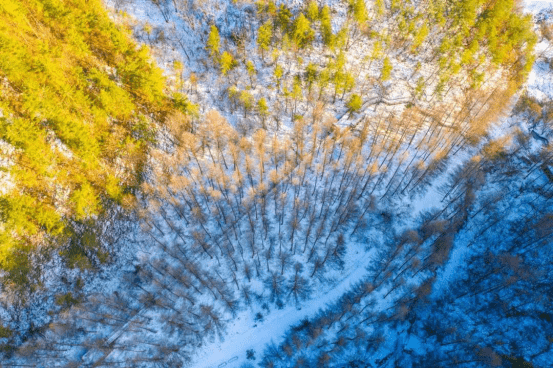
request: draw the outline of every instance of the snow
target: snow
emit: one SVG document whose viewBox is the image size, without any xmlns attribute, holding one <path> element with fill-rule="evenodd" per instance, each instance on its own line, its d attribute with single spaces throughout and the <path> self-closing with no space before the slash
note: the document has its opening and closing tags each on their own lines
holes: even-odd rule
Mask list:
<svg viewBox="0 0 553 369">
<path fill-rule="evenodd" d="M 272 342 L 281 338 L 290 327 L 299 323 L 304 319 L 312 317 L 320 310 L 334 303 L 356 283 L 362 280 L 366 273 L 367 262 L 371 260 L 374 250 L 360 254 L 352 255 L 357 262 L 351 267 L 346 268 L 347 272 L 343 274 L 343 279 L 335 285 L 322 286 L 314 295 L 312 299 L 302 302 L 301 310 L 290 304 L 281 310 L 274 310 L 261 322 L 253 323 L 251 311 L 244 311 L 228 325 L 226 334 L 223 341 L 216 341 L 203 346 L 198 352 L 194 360 L 190 363 L 190 367 L 221 367 L 229 363 L 231 358 L 237 357 L 240 361 L 246 361 L 246 350 L 254 349 L 259 360 L 266 346 Z"/>
<path fill-rule="evenodd" d="M 527 89 L 529 96 L 535 97 L 539 101 L 547 101 L 553 99 L 553 74 L 550 69 L 549 64 L 544 61 L 540 61 L 535 62 L 535 66 L 529 75 L 528 80 L 528 84 Z"/>
<path fill-rule="evenodd" d="M 545 10 L 546 11 L 553 11 L 553 1 L 551 0 L 524 0 L 524 7 L 523 9 L 528 12 L 535 14 L 539 13 Z"/>
<path fill-rule="evenodd" d="M 419 352 L 417 353 L 422 354 L 426 353 L 422 350 L 422 343 L 420 339 L 414 335 L 408 335 L 408 340 L 405 345 L 405 349 L 413 350 Z"/>
</svg>

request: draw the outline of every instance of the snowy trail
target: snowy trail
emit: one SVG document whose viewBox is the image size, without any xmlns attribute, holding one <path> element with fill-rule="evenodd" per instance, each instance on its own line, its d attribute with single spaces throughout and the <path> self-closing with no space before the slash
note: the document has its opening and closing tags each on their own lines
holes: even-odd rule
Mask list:
<svg viewBox="0 0 553 369">
<path fill-rule="evenodd" d="M 254 323 L 252 319 L 253 315 L 250 310 L 241 312 L 233 322 L 227 326 L 227 332 L 222 343 L 218 338 L 215 342 L 206 344 L 199 350 L 189 367 L 238 367 L 247 361 L 246 356 L 246 350 L 255 349 L 256 360 L 248 364 L 256 364 L 261 358 L 264 350 L 271 341 L 279 342 L 289 328 L 293 325 L 300 323 L 302 319 L 312 317 L 320 310 L 335 302 L 357 282 L 361 281 L 366 274 L 366 267 L 371 258 L 372 250 L 361 253 L 356 262 L 351 268 L 345 268 L 346 277 L 333 286 L 329 285 L 313 294 L 313 298 L 307 301 L 302 302 L 302 309 L 298 311 L 291 300 L 282 310 L 273 310 L 265 318 L 264 322 L 257 322 L 257 326 L 253 328 Z"/>
</svg>

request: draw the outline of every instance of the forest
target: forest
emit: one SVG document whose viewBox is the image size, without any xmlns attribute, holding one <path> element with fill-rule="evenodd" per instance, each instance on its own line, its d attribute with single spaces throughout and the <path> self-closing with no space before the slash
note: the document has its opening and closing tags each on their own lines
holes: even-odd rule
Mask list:
<svg viewBox="0 0 553 369">
<path fill-rule="evenodd" d="M 543 1 L 486 0 L 10 0 L 0 4 L 0 367 L 547 367 L 553 365 L 553 88 L 553 8 Z"/>
</svg>

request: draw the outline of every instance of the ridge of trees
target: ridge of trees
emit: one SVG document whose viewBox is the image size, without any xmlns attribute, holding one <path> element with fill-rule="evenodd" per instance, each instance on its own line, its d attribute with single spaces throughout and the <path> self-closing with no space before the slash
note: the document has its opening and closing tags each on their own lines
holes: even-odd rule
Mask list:
<svg viewBox="0 0 553 369">
<path fill-rule="evenodd" d="M 126 29 L 112 23 L 100 0 L 17 0 L 0 3 L 0 113 L 1 169 L 4 173 L 0 195 L 0 268 L 4 271 L 3 286 L 27 289 L 30 279 L 35 278 L 39 266 L 32 264 L 29 254 L 38 249 L 58 248 L 71 265 L 87 266 L 108 251 L 95 237 L 81 237 L 109 208 L 129 208 L 133 204 L 150 144 L 155 140 L 157 126 L 176 110 L 185 111 L 191 106 L 184 97 L 166 95 L 164 79 L 161 72 L 150 59 L 148 46 L 137 47 Z"/>
</svg>

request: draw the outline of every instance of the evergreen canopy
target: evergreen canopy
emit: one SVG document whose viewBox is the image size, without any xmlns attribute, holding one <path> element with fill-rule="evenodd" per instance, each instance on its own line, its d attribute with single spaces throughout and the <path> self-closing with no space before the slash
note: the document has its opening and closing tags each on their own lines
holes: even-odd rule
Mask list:
<svg viewBox="0 0 553 369">
<path fill-rule="evenodd" d="M 140 172 L 146 156 L 147 145 L 154 137 L 153 120 L 162 120 L 173 104 L 164 93 L 165 82 L 161 72 L 150 60 L 147 46 L 137 47 L 126 30 L 111 21 L 99 0 L 12 0 L 0 2 L 0 172 L 0 267 L 5 270 L 19 269 L 27 251 L 52 236 L 71 236 L 71 224 L 91 221 L 103 212 L 108 204 L 124 204 L 132 201 L 133 188 L 137 186 Z"/>
</svg>

